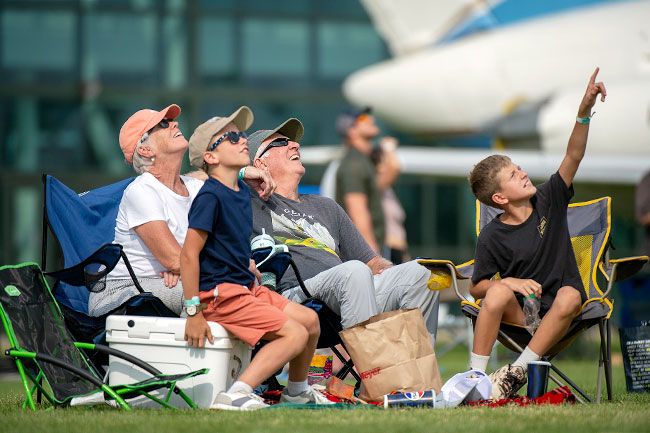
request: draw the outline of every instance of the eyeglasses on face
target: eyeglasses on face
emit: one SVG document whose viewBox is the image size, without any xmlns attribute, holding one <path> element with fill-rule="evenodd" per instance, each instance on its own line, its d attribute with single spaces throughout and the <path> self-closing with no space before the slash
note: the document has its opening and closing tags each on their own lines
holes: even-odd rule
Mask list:
<svg viewBox="0 0 650 433">
<path fill-rule="evenodd" d="M 212 151 L 222 142 L 227 139 L 233 144 L 239 143 L 240 139 L 249 137 L 245 134 L 247 133 L 243 132 L 230 131 L 225 133 L 217 139 L 214 143 L 209 146 L 208 151 Z"/>
<path fill-rule="evenodd" d="M 280 137 L 282 138 L 277 138 L 270 142 L 263 151 L 259 154 L 258 158 L 260 158 L 270 149 L 276 147 L 281 147 L 288 146 L 290 140 L 289 139 L 285 137 Z"/>
<path fill-rule="evenodd" d="M 170 123 L 173 119 L 165 119 L 167 118 L 163 119 L 156 125 L 148 131 L 146 132 L 150 133 L 157 127 L 159 127 L 163 129 L 165 129 L 169 127 Z"/>
</svg>

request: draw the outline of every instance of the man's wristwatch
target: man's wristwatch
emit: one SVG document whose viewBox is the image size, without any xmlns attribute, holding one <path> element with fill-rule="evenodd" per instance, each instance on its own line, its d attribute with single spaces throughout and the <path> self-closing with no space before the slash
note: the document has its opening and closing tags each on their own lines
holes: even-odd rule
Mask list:
<svg viewBox="0 0 650 433">
<path fill-rule="evenodd" d="M 196 315 L 199 312 L 206 308 L 206 304 L 202 304 L 197 305 L 193 305 L 185 306 L 185 311 L 188 317 L 192 317 Z"/>
</svg>

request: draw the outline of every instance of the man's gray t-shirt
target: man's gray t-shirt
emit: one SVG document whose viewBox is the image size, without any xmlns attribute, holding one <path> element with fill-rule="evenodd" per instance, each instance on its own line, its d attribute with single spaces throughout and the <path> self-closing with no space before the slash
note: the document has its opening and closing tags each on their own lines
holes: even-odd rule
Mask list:
<svg viewBox="0 0 650 433">
<path fill-rule="evenodd" d="M 299 196 L 299 201 L 290 200 L 276 193 L 266 202 L 260 199 L 258 195 L 251 190 L 251 201 L 253 213 L 253 236 L 261 234 L 263 229 L 274 237 L 275 241 L 287 245 L 303 279 L 307 280 L 322 272 L 349 260 L 358 260 L 366 263 L 376 255 L 368 245 L 345 212 L 335 201 L 321 196 L 308 194 Z M 294 272 L 290 267 L 281 279 L 278 291 L 283 291 L 298 285 Z"/>
</svg>

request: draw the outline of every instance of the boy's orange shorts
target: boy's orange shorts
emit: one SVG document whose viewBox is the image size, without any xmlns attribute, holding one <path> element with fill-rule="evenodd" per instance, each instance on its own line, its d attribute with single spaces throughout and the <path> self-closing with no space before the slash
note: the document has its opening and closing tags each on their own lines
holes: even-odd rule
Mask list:
<svg viewBox="0 0 650 433">
<path fill-rule="evenodd" d="M 216 286 L 218 290 L 218 296 L 214 298 L 214 290 L 200 292 L 199 296 L 202 303 L 207 304 L 207 308 L 202 311 L 206 320 L 217 322 L 238 338 L 252 346 L 256 345 L 265 333 L 279 331 L 288 319 L 283 310 L 290 301 L 279 294 L 263 286 L 254 286 L 251 290 L 244 286 L 230 283 L 222 283 Z"/>
</svg>

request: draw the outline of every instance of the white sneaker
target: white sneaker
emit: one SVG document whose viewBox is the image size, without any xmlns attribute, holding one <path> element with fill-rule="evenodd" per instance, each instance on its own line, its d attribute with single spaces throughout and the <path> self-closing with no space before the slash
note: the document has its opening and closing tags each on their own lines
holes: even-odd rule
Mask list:
<svg viewBox="0 0 650 433">
<path fill-rule="evenodd" d="M 217 396 L 211 408 L 214 409 L 230 410 L 235 411 L 248 411 L 266 408 L 268 405 L 264 402 L 262 398 L 253 393 L 235 392 L 230 393 L 224 392 L 220 392 Z"/>
<path fill-rule="evenodd" d="M 331 401 L 320 392 L 315 389 L 310 385 L 307 390 L 295 396 L 292 396 L 287 393 L 287 387 L 282 392 L 280 398 L 281 403 L 285 402 L 289 403 L 306 404 L 313 404 L 322 405 L 335 404 Z"/>
</svg>

